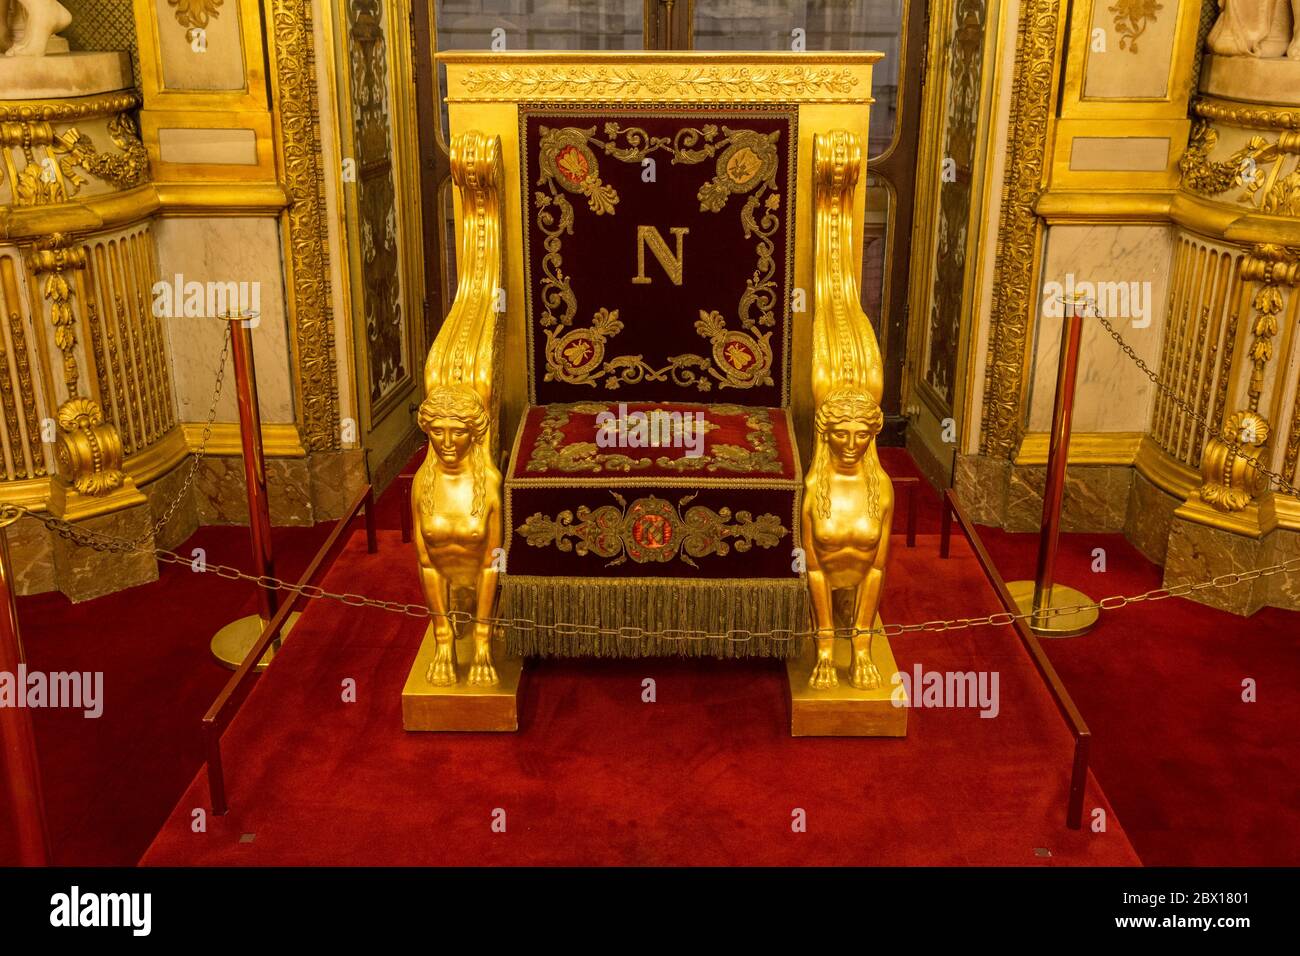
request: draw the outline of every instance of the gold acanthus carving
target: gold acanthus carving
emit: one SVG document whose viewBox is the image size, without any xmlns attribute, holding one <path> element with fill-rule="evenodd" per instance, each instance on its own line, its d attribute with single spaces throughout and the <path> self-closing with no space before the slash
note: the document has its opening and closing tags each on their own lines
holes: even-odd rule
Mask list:
<svg viewBox="0 0 1300 956">
<path fill-rule="evenodd" d="M 1034 281 L 1041 222 L 1035 210 L 1042 191 L 1056 75 L 1058 24 L 1064 6 L 1054 0 L 1028 0 L 1021 7 L 1017 32 L 1006 178 L 1003 189 L 994 275 L 994 293 L 983 400 L 981 450 L 984 455 L 1010 457 L 1022 435 L 1022 408 L 1027 363 L 1025 357 L 1028 326 L 1037 296 Z"/>
<path fill-rule="evenodd" d="M 1219 511 L 1230 512 L 1243 510 L 1267 484 L 1257 466 L 1247 459 L 1262 460 L 1272 427 L 1259 410 L 1267 367 L 1273 355 L 1273 340 L 1279 332 L 1279 316 L 1285 307 L 1283 287 L 1300 285 L 1300 249 L 1269 244 L 1258 244 L 1241 260 L 1240 281 L 1261 283 L 1251 302 L 1254 315 L 1251 345 L 1247 355 L 1252 364 L 1247 390 L 1248 406 L 1226 418 L 1219 434 L 1208 439 L 1202 453 L 1202 482 L 1200 497 Z"/>
<path fill-rule="evenodd" d="M 335 335 L 329 276 L 323 166 L 310 1 L 306 0 L 270 0 L 267 4 L 274 42 L 277 103 L 273 114 L 278 123 L 284 171 L 283 181 L 290 200 L 287 211 L 291 305 L 301 398 L 304 442 L 310 451 L 338 449 L 340 445 Z"/>
<path fill-rule="evenodd" d="M 861 140 L 854 134 L 838 130 L 814 138 L 813 173 L 814 229 L 814 303 L 812 384 L 816 415 L 813 461 L 805 477 L 801 522 L 803 548 L 816 629 L 816 660 L 808 682 L 812 688 L 831 689 L 839 683 L 834 660 L 834 590 L 855 590 L 852 627 L 874 628 L 882 594 L 893 505 L 892 485 L 880 464 L 874 441 L 882 428 L 883 365 L 873 329 L 860 304 L 855 274 L 854 236 L 860 235 L 860 224 L 853 221 L 854 195 L 864 163 Z M 871 658 L 872 632 L 853 634 L 849 682 L 858 689 L 878 688 L 882 678 Z"/>
<path fill-rule="evenodd" d="M 685 99 L 792 98 L 818 94 L 851 95 L 859 81 L 850 69 L 830 67 L 752 67 L 702 66 L 697 67 L 634 69 L 611 67 L 508 68 L 475 68 L 467 71 L 463 83 L 470 95 L 501 95 L 517 101 L 559 95 L 567 99 L 621 99 L 642 95 Z"/>
<path fill-rule="evenodd" d="M 18 205 L 40 205 L 68 201 L 77 195 L 85 181 L 78 173 L 78 169 L 120 188 L 129 188 L 149 180 L 149 165 L 147 152 L 140 140 L 133 122 L 124 113 L 109 118 L 107 128 L 111 139 L 122 152 L 118 154 L 99 152 L 88 135 L 74 127 L 59 133 L 46 121 L 0 124 L 0 147 L 23 149 L 27 164 L 16 174 L 15 195 Z M 46 157 L 37 156 L 36 149 L 48 148 L 52 153 Z M 53 165 L 45 163 L 46 158 L 53 160 Z M 60 175 L 52 175 L 55 167 Z"/>
<path fill-rule="evenodd" d="M 1193 129 L 1187 150 L 1178 162 L 1184 187 L 1193 192 L 1208 196 L 1218 196 L 1239 185 L 1243 190 L 1236 198 L 1237 203 L 1266 214 L 1293 217 L 1300 216 L 1300 160 L 1291 165 L 1292 158 L 1300 155 L 1300 131 L 1282 131 L 1272 143 L 1264 135 L 1255 135 L 1225 160 L 1217 161 L 1210 158 L 1218 137 L 1217 131 L 1203 119 Z M 1282 171 L 1289 163 L 1292 168 L 1284 175 Z"/>
<path fill-rule="evenodd" d="M 29 265 L 35 277 L 43 277 L 42 290 L 50 305 L 55 344 L 62 354 L 64 379 L 68 397 L 58 410 L 56 421 L 60 431 L 56 454 L 61 474 L 83 495 L 104 496 L 123 484 L 121 439 L 116 429 L 105 421 L 102 409 L 94 399 L 79 395 L 79 371 L 76 359 L 76 318 L 72 303 L 73 291 L 66 273 L 85 269 L 86 257 L 84 249 L 71 246 L 67 237 L 56 232 L 29 252 Z"/>
<path fill-rule="evenodd" d="M 457 684 L 454 629 L 442 614 L 451 609 L 453 588 L 473 591 L 473 612 L 481 621 L 494 616 L 499 562 L 502 545 L 501 475 L 495 466 L 500 397 L 499 379 L 504 317 L 497 309 L 502 276 L 502 163 L 500 138 L 471 131 L 452 138 L 450 158 L 453 183 L 460 192 L 463 238 L 458 261 L 460 280 L 455 300 L 426 358 L 424 373 L 426 396 L 417 420 L 428 438 L 428 451 L 412 485 L 412 507 L 417 555 L 426 601 L 435 615 L 432 627 L 436 651 L 425 678 L 436 687 Z M 478 623 L 474 630 L 474 658 L 467 677 L 470 684 L 492 686 L 499 682 L 491 654 L 492 626 Z"/>
<path fill-rule="evenodd" d="M 1138 52 L 1137 40 L 1144 33 L 1149 21 L 1155 23 L 1163 6 L 1153 0 L 1119 0 L 1107 8 L 1113 14 L 1115 30 L 1120 34 L 1120 50 L 1126 49 L 1135 54 Z"/>
</svg>

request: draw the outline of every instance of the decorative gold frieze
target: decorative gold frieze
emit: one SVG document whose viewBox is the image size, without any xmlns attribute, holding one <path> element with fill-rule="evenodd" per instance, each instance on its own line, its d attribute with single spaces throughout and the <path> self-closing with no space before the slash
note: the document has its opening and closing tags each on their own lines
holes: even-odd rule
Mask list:
<svg viewBox="0 0 1300 956">
<path fill-rule="evenodd" d="M 1201 118 L 1249 128 L 1300 129 L 1300 110 L 1264 107 L 1203 98 L 1197 100 L 1193 106 L 1194 114 Z"/>
<path fill-rule="evenodd" d="M 140 95 L 132 91 L 119 91 L 66 100 L 31 100 L 0 102 L 0 123 L 67 122 L 122 113 L 139 107 L 142 102 Z"/>
<path fill-rule="evenodd" d="M 310 0 L 269 0 L 267 6 L 273 40 L 277 98 L 273 114 L 278 124 L 284 168 L 283 181 L 290 200 L 287 212 L 288 281 L 304 435 L 310 451 L 340 448 L 335 336 L 329 277 L 323 167 Z"/>
<path fill-rule="evenodd" d="M 1052 0 L 1027 0 L 1021 7 L 1017 33 L 1008 140 L 1009 148 L 1000 214 L 994 277 L 994 291 L 983 402 L 981 448 L 982 454 L 1007 457 L 1013 453 L 1022 433 L 1022 406 L 1027 369 L 1026 350 L 1028 327 L 1039 294 L 1035 284 L 1041 223 L 1035 209 L 1043 186 L 1053 102 L 1056 90 L 1057 36 L 1064 5 Z"/>
<path fill-rule="evenodd" d="M 694 558 L 748 551 L 755 544 L 764 548 L 774 547 L 789 533 L 775 514 L 764 514 L 754 518 L 749 511 L 733 512 L 731 508 L 712 509 L 701 505 L 686 507 L 696 495 L 685 495 L 676 505 L 652 495 L 634 500 L 630 505 L 622 495 L 611 491 L 618 505 L 580 506 L 575 513 L 565 510 L 552 519 L 538 511 L 515 530 L 533 547 L 556 546 L 559 550 L 611 559 L 606 566 L 618 566 L 630 559 L 637 563 L 663 563 L 677 559 L 692 567 L 698 567 Z"/>
<path fill-rule="evenodd" d="M 555 68 L 521 67 L 474 68 L 466 72 L 463 83 L 465 93 L 472 97 L 496 97 L 517 101 L 560 95 L 573 100 L 618 100 L 659 97 L 685 100 L 780 99 L 822 95 L 849 96 L 857 92 L 858 79 L 850 69 L 831 67 L 773 67 L 751 68 L 704 65 L 640 68 L 565 66 Z M 861 101 L 869 103 L 870 97 L 862 96 Z"/>
<path fill-rule="evenodd" d="M 68 201 L 77 195 L 85 181 L 77 171 L 89 173 L 119 188 L 129 188 L 147 180 L 149 174 L 148 155 L 131 120 L 123 113 L 109 118 L 107 128 L 112 141 L 123 152 L 119 154 L 98 152 L 89 136 L 74 127 L 57 134 L 51 122 L 40 120 L 0 124 L 0 147 L 20 149 L 27 164 L 15 175 L 15 197 L 17 205 L 41 205 Z M 46 156 L 40 156 L 38 150 L 46 150 Z"/>
<path fill-rule="evenodd" d="M 1273 142 L 1263 135 L 1255 135 L 1225 160 L 1217 161 L 1210 158 L 1219 133 L 1203 119 L 1193 129 L 1187 150 L 1178 162 L 1185 189 L 1204 195 L 1217 196 L 1236 186 L 1241 186 L 1243 191 L 1235 198 L 1238 204 L 1248 206 L 1266 214 L 1293 217 L 1300 216 L 1300 158 L 1300 131 L 1282 131 Z M 1284 175 L 1283 168 L 1290 167 Z"/>
</svg>

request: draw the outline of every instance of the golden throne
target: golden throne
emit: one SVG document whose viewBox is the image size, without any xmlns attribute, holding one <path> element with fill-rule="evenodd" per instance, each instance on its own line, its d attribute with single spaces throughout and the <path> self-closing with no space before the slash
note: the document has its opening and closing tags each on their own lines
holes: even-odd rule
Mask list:
<svg viewBox="0 0 1300 956">
<path fill-rule="evenodd" d="M 459 281 L 458 293 L 427 359 L 421 421 L 430 449 L 412 487 L 412 509 L 422 580 L 434 619 L 406 690 L 420 704 L 451 694 L 461 707 L 509 696 L 509 709 L 492 718 L 512 727 L 516 658 L 533 655 L 632 655 L 792 656 L 808 648 L 797 636 L 818 630 L 806 684 L 824 692 L 845 679 L 855 688 L 880 687 L 869 634 L 854 635 L 847 671 L 835 668 L 831 590 L 857 592 L 844 624 L 872 627 L 882 582 L 893 494 L 876 455 L 882 381 L 879 347 L 858 299 L 865 155 L 874 53 L 760 54 L 450 52 L 437 57 L 446 69 Z M 405 710 L 407 729 L 454 729 L 413 704 Z M 495 617 L 517 621 L 502 634 L 484 621 Z"/>
</svg>

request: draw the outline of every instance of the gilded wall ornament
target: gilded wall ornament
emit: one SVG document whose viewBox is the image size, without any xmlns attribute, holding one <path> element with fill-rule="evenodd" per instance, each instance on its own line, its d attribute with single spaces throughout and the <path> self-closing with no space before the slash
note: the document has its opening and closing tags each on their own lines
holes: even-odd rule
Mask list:
<svg viewBox="0 0 1300 956">
<path fill-rule="evenodd" d="M 286 211 L 288 239 L 291 317 L 298 368 L 304 441 L 310 451 L 340 448 L 334 319 L 331 306 L 323 168 L 310 0 L 267 0 L 268 31 L 274 38 L 274 67 L 279 98 L 273 116 L 278 124 L 285 167 L 284 185 L 290 201 Z"/>
<path fill-rule="evenodd" d="M 1022 415 L 1027 365 L 1024 360 L 1029 325 L 1037 296 L 1035 266 L 1042 224 L 1035 210 L 1043 187 L 1052 110 L 1056 91 L 1058 29 L 1065 8 L 1055 0 L 1028 0 L 1021 7 L 1017 33 L 1008 140 L 1010 150 L 1000 212 L 994 273 L 994 290 L 981 427 L 981 453 L 1008 458 L 1017 448 L 1023 430 Z"/>
<path fill-rule="evenodd" d="M 700 505 L 687 507 L 695 495 L 686 495 L 675 505 L 653 495 L 636 499 L 630 504 L 618 492 L 610 492 L 618 504 L 595 507 L 580 506 L 575 513 L 565 509 L 553 519 L 537 512 L 515 530 L 533 547 L 556 546 L 560 551 L 609 558 L 608 567 L 618 566 L 630 559 L 637 563 L 662 563 L 676 559 L 697 568 L 695 558 L 747 551 L 754 545 L 766 548 L 775 547 L 788 532 L 773 513 L 754 518 L 749 511 L 732 512 L 727 506 L 716 510 Z"/>
<path fill-rule="evenodd" d="M 1107 9 L 1114 17 L 1114 26 L 1120 37 L 1120 49 L 1136 54 L 1138 50 L 1137 41 L 1145 31 L 1149 22 L 1155 22 L 1163 6 L 1153 0 L 1118 0 Z"/>
<path fill-rule="evenodd" d="M 1245 144 L 1225 160 L 1217 161 L 1210 158 L 1219 134 L 1208 122 L 1201 120 L 1194 126 L 1187 150 L 1178 162 L 1185 189 L 1207 196 L 1219 196 L 1235 186 L 1243 187 L 1235 201 L 1266 214 L 1293 217 L 1300 216 L 1300 131 L 1281 131 L 1273 141 L 1260 134 L 1252 135 Z"/>
</svg>

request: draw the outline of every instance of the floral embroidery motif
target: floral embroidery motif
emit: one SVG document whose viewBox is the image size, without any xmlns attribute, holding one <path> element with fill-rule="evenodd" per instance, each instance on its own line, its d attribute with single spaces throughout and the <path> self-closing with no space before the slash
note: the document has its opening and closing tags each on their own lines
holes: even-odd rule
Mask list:
<svg viewBox="0 0 1300 956">
<path fill-rule="evenodd" d="M 627 454 L 602 448 L 594 442 L 565 442 L 564 430 L 572 414 L 593 415 L 608 411 L 611 407 L 601 402 L 554 403 L 548 406 L 525 468 L 529 472 L 560 471 L 570 473 L 633 472 L 655 466 L 683 473 L 714 472 L 780 474 L 783 467 L 779 456 L 772 422 L 766 409 L 727 404 L 709 406 L 710 414 L 725 416 L 745 415 L 749 447 L 724 443 L 707 444 L 704 454 L 694 457 L 633 457 Z M 719 426 L 707 421 L 704 426 L 706 434 Z"/>
<path fill-rule="evenodd" d="M 734 512 L 726 507 L 716 510 L 700 505 L 685 508 L 696 495 L 683 496 L 676 506 L 654 495 L 636 499 L 629 507 L 621 494 L 610 492 L 619 504 L 592 508 L 580 506 L 575 513 L 566 509 L 553 519 L 537 512 L 515 530 L 533 547 L 555 546 L 562 551 L 611 558 L 606 567 L 621 565 L 629 558 L 638 563 L 664 563 L 676 558 L 697 569 L 695 558 L 747 551 L 755 544 L 765 548 L 775 547 L 788 532 L 775 514 L 763 514 L 756 519 L 747 511 Z"/>
<path fill-rule="evenodd" d="M 778 300 L 773 238 L 780 226 L 780 193 L 776 191 L 779 130 L 767 134 L 722 126 L 711 124 L 680 129 L 673 137 L 649 135 L 644 129 L 607 122 L 600 140 L 595 127 L 554 129 L 540 125 L 538 186 L 548 187 L 535 191 L 536 225 L 543 235 L 540 324 L 546 336 L 544 380 L 596 386 L 602 379 L 607 390 L 643 382 L 668 382 L 707 393 L 715 383 L 722 389 L 773 385 L 771 337 Z M 697 164 L 716 157 L 713 179 L 698 189 L 701 212 L 721 212 L 732 195 L 749 194 L 740 216 L 744 238 L 756 238 L 757 265 L 737 305 L 741 328 L 728 330 L 722 313 L 701 311 L 694 329 L 712 345 L 712 358 L 690 353 L 668 357 L 668 364 L 657 368 L 638 355 L 618 356 L 606 361 L 606 344 L 624 328 L 617 311 L 603 307 L 595 312 L 590 326 L 573 328 L 578 301 L 563 267 L 562 235 L 572 234 L 576 214 L 565 193 L 586 196 L 588 208 L 596 215 L 614 215 L 619 198 L 615 189 L 600 179 L 597 150 L 621 162 L 639 163 L 654 151 L 669 152 L 672 164 Z"/>
</svg>

